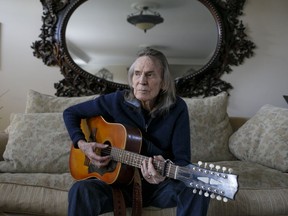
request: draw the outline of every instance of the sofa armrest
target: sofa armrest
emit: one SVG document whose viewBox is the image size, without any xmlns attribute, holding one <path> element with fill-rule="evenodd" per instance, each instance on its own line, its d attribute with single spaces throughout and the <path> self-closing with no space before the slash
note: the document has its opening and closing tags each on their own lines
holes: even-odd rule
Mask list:
<svg viewBox="0 0 288 216">
<path fill-rule="evenodd" d="M 4 132 L 0 132 L 0 161 L 3 161 L 4 160 L 3 156 L 4 150 L 5 152 L 6 145 L 8 141 L 8 134 Z"/>
<path fill-rule="evenodd" d="M 239 117 L 229 117 L 230 123 L 234 132 L 240 128 L 249 118 Z"/>
</svg>

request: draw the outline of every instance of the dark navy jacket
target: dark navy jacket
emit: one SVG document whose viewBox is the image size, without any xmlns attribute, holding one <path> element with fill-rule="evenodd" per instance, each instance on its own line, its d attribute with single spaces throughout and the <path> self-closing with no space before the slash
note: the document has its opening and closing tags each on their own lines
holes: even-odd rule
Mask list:
<svg viewBox="0 0 288 216">
<path fill-rule="evenodd" d="M 141 130 L 143 138 L 142 149 L 141 154 L 148 156 L 158 155 L 161 154 L 164 158 L 172 160 L 175 164 L 183 166 L 190 163 L 190 139 L 189 118 L 186 103 L 179 97 L 177 97 L 177 101 L 170 109 L 168 114 L 161 115 L 157 115 L 153 118 L 145 118 L 145 113 L 141 108 L 139 101 L 127 101 L 124 97 L 125 91 L 117 91 L 117 92 L 97 97 L 96 99 L 75 105 L 66 109 L 63 114 L 65 123 L 70 136 L 75 146 L 77 147 L 77 142 L 81 139 L 85 140 L 84 135 L 79 127 L 81 119 L 93 117 L 100 115 L 108 122 L 114 122 L 138 128 Z"/>
</svg>

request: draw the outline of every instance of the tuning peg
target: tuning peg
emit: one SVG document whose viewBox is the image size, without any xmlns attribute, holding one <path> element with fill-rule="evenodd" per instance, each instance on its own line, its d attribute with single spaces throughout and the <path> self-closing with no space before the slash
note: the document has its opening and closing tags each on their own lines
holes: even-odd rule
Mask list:
<svg viewBox="0 0 288 216">
<path fill-rule="evenodd" d="M 222 167 L 222 171 L 224 172 L 228 169 L 226 167 Z"/>
<path fill-rule="evenodd" d="M 210 169 L 212 170 L 215 166 L 214 164 L 209 164 Z"/>
<path fill-rule="evenodd" d="M 223 202 L 228 202 L 228 200 L 225 196 L 223 199 Z"/>
<path fill-rule="evenodd" d="M 205 197 L 209 197 L 209 193 L 207 192 L 205 192 L 204 195 Z"/>
<path fill-rule="evenodd" d="M 215 197 L 216 197 L 214 193 L 213 192 L 210 196 L 210 198 L 215 199 Z"/>
<path fill-rule="evenodd" d="M 196 194 L 197 193 L 197 189 L 193 189 L 193 193 Z"/>
<path fill-rule="evenodd" d="M 218 165 L 215 166 L 215 167 L 217 171 L 218 172 L 221 167 Z"/>
<path fill-rule="evenodd" d="M 206 161 L 204 164 L 204 168 L 206 169 L 208 164 Z"/>
<path fill-rule="evenodd" d="M 222 198 L 219 194 L 217 197 L 216 195 L 216 199 L 219 201 L 223 199 Z"/>
<path fill-rule="evenodd" d="M 228 169 L 229 174 L 231 174 L 233 171 L 233 169 L 231 168 Z"/>
<path fill-rule="evenodd" d="M 202 161 L 198 161 L 199 168 L 202 164 L 204 163 Z"/>
<path fill-rule="evenodd" d="M 202 195 L 203 193 L 203 191 L 201 189 L 199 192 L 199 195 Z"/>
</svg>

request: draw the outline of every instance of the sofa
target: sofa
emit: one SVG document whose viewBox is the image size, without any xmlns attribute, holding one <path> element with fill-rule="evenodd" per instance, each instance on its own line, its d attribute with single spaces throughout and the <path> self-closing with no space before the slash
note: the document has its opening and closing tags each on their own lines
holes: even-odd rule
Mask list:
<svg viewBox="0 0 288 216">
<path fill-rule="evenodd" d="M 261 216 L 288 215 L 288 109 L 265 104 L 251 118 L 229 117 L 227 113 L 228 95 L 224 92 L 218 95 L 205 98 L 183 98 L 187 104 L 189 112 L 191 139 L 191 152 L 192 164 L 201 161 L 233 169 L 233 173 L 237 175 L 239 188 L 234 200 L 226 202 L 211 199 L 208 211 L 208 216 L 232 216 L 257 215 Z M 71 105 L 95 98 L 98 95 L 71 98 L 57 97 L 30 90 L 27 95 L 25 112 L 12 114 L 10 123 L 6 130 L 0 133 L 0 215 L 47 215 L 56 216 L 67 215 L 67 208 L 68 204 L 67 197 L 68 191 L 75 180 L 71 176 L 69 170 L 69 158 L 71 143 L 63 122 L 62 113 L 65 108 Z M 143 216 L 169 216 L 176 215 L 176 208 L 161 209 L 153 207 L 143 208 Z M 107 216 L 114 215 L 112 211 L 103 215 Z M 127 215 L 131 215 L 131 209 L 127 208 Z"/>
</svg>

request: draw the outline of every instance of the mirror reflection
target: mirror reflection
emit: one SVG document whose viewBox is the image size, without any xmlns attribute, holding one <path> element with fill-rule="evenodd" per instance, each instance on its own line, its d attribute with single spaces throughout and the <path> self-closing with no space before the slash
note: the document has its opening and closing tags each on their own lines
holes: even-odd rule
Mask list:
<svg viewBox="0 0 288 216">
<path fill-rule="evenodd" d="M 185 76 L 198 70 L 204 66 L 210 59 L 215 51 L 218 38 L 218 33 L 216 24 L 214 18 L 206 6 L 197 0 L 183 0 L 179 1 L 171 0 L 160 0 L 155 3 L 145 3 L 145 1 L 121 0 L 89 0 L 77 8 L 71 16 L 68 23 L 66 31 L 66 42 L 69 53 L 76 64 L 86 71 L 96 76 L 103 77 L 111 81 L 127 84 L 127 69 L 134 60 L 138 50 L 148 46 L 162 51 L 168 58 L 174 78 Z M 164 22 L 150 29 L 145 32 L 127 22 L 127 16 L 138 11 L 141 6 L 150 6 L 163 17 Z"/>
</svg>

